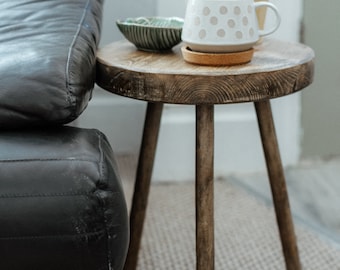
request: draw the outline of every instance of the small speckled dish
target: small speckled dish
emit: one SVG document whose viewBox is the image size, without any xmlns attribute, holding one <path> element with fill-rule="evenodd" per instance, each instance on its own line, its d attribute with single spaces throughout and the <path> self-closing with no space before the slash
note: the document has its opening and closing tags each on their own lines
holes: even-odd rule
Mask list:
<svg viewBox="0 0 340 270">
<path fill-rule="evenodd" d="M 137 18 L 128 18 L 124 20 L 117 20 L 116 23 L 119 29 L 124 36 L 128 40 L 136 46 L 140 50 L 156 52 L 169 50 L 173 47 L 181 42 L 181 36 L 183 24 L 184 23 L 183 19 L 175 17 L 139 17 Z"/>
</svg>

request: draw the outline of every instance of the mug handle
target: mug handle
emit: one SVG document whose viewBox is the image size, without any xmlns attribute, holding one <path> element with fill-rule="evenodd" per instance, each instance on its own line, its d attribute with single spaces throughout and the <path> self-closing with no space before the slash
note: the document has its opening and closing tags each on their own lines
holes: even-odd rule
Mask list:
<svg viewBox="0 0 340 270">
<path fill-rule="evenodd" d="M 273 10 L 276 17 L 276 22 L 275 26 L 267 30 L 260 30 L 259 28 L 258 34 L 259 32 L 259 36 L 265 36 L 270 34 L 276 31 L 280 25 L 281 21 L 281 17 L 278 10 L 276 6 L 271 3 L 265 2 L 255 2 L 254 5 L 255 9 L 259 8 L 260 7 L 267 7 Z"/>
</svg>

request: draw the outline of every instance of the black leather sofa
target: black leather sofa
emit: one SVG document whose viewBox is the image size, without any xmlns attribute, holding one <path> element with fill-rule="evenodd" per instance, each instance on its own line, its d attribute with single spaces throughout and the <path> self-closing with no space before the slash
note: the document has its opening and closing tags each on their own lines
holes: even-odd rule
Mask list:
<svg viewBox="0 0 340 270">
<path fill-rule="evenodd" d="M 99 42 L 103 0 L 0 0 L 0 270 L 7 270 L 97 270 L 122 269 L 125 261 L 129 237 L 126 204 L 113 152 L 104 134 L 97 130 L 72 127 L 65 125 L 80 116 L 90 100 L 95 78 L 95 54 Z"/>
</svg>

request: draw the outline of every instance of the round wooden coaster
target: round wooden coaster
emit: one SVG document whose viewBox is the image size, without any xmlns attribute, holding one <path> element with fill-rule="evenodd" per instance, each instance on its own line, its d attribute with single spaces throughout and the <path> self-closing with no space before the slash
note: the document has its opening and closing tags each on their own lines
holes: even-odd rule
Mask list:
<svg viewBox="0 0 340 270">
<path fill-rule="evenodd" d="M 220 66 L 228 66 L 244 64 L 250 62 L 252 58 L 254 53 L 254 49 L 252 48 L 246 51 L 239 52 L 225 53 L 209 53 L 197 52 L 190 50 L 190 48 L 184 45 L 181 49 L 184 60 L 190 63 L 195 64 L 201 65 Z"/>
</svg>

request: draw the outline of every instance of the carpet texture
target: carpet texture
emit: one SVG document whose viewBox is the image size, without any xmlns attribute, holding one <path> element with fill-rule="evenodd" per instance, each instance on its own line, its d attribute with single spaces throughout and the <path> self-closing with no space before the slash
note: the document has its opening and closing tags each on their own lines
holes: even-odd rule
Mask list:
<svg viewBox="0 0 340 270">
<path fill-rule="evenodd" d="M 227 180 L 215 180 L 215 270 L 281 270 L 285 269 L 274 211 L 272 207 L 252 195 L 240 187 L 234 185 Z M 195 269 L 195 219 L 194 196 L 194 181 L 183 183 L 154 183 L 151 187 L 147 212 L 138 265 L 138 270 L 161 270 L 165 269 L 188 270 Z M 340 270 L 340 250 L 309 228 L 304 224 L 295 223 L 295 229 L 297 234 L 300 257 L 304 270 Z M 120 168 L 128 203 L 130 206 L 135 170 L 135 163 L 133 159 L 125 157 L 118 157 L 118 163 Z"/>
</svg>

